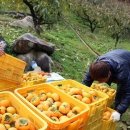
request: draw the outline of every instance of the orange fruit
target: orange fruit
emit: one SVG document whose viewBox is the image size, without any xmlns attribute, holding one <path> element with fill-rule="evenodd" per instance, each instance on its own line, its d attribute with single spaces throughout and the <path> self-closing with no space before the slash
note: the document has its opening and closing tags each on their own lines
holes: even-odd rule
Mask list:
<svg viewBox="0 0 130 130">
<path fill-rule="evenodd" d="M 87 97 L 84 97 L 82 100 L 84 103 L 89 104 L 91 103 L 91 99 Z"/>
</svg>

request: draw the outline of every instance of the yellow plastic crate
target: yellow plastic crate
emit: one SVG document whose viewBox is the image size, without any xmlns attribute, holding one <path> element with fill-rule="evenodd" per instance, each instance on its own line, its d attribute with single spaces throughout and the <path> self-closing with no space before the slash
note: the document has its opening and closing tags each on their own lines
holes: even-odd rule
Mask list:
<svg viewBox="0 0 130 130">
<path fill-rule="evenodd" d="M 86 104 L 80 101 L 82 103 L 86 105 L 87 106 L 89 106 L 90 110 L 89 115 L 89 119 L 88 119 L 84 128 L 81 129 L 86 130 L 101 130 L 102 121 L 101 123 L 102 116 L 106 107 L 107 103 L 108 97 L 107 95 L 101 92 L 97 91 L 98 95 L 100 98 L 99 100 L 90 104 Z M 94 90 L 76 81 L 69 79 L 67 80 L 66 80 L 51 82 L 50 84 L 54 86 L 58 89 L 60 90 L 61 87 L 57 87 L 58 85 L 69 86 L 67 85 L 72 86 L 76 88 L 80 88 L 86 91 L 87 92 L 91 90 Z M 65 94 L 71 97 L 75 100 L 79 100 L 78 101 L 80 100 L 74 98 L 74 97 L 71 96 L 66 93 Z M 61 91 L 62 93 L 62 90 Z"/>
<path fill-rule="evenodd" d="M 116 92 L 116 90 L 108 87 L 101 84 L 93 83 L 91 86 L 91 88 L 95 89 L 99 91 L 103 92 L 108 95 L 109 96 L 108 100 L 107 105 L 109 108 L 113 103 L 115 98 Z M 109 91 L 108 93 L 107 94 L 105 89 L 101 89 L 103 88 L 107 88 L 108 92 Z M 114 91 L 113 92 L 112 94 L 110 91 Z M 111 93 L 109 95 L 109 92 Z M 100 87 L 101 87 L 101 88 L 100 88 Z"/>
<path fill-rule="evenodd" d="M 20 86 L 8 81 L 0 80 L 0 91 L 14 91 L 16 88 L 20 87 Z"/>
<path fill-rule="evenodd" d="M 103 120 L 102 123 L 102 129 L 100 130 L 116 130 L 116 122 L 111 121 L 113 120 L 110 120 L 106 121 L 108 120 Z M 116 111 L 112 109 L 110 109 L 112 108 L 107 107 L 107 110 L 111 112 Z"/>
<path fill-rule="evenodd" d="M 75 100 L 72 98 L 71 98 L 51 85 L 46 83 L 42 83 L 44 84 L 33 85 L 35 86 L 29 87 L 19 88 L 15 90 L 15 94 L 27 105 L 38 115 L 44 119 L 48 124 L 48 130 L 80 130 L 80 126 L 81 128 L 85 123 L 88 118 L 88 114 L 89 108 L 84 104 L 80 103 L 80 102 Z M 39 110 L 23 97 L 23 95 L 24 95 L 28 92 L 39 92 L 41 90 L 45 90 L 47 92 L 57 93 L 60 97 L 61 102 L 65 102 L 64 101 L 69 103 L 72 107 L 77 106 L 78 106 L 82 109 L 81 110 L 80 114 L 78 114 L 74 116 L 63 122 L 56 122 L 52 120 L 44 114 Z"/>
<path fill-rule="evenodd" d="M 12 82 L 18 84 L 22 81 L 22 77 L 26 64 L 25 62 L 10 55 L 6 54 L 4 56 L 3 54 L 0 58 L 0 80 L 2 80 Z"/>
<path fill-rule="evenodd" d="M 26 118 L 30 119 L 34 124 L 36 128 L 36 130 L 46 130 L 47 128 L 47 124 L 43 119 L 38 116 L 29 108 L 15 96 L 12 92 L 4 91 L 5 92 L 0 92 L 0 99 L 8 99 L 11 103 L 11 105 L 15 107 L 19 115 Z"/>
</svg>

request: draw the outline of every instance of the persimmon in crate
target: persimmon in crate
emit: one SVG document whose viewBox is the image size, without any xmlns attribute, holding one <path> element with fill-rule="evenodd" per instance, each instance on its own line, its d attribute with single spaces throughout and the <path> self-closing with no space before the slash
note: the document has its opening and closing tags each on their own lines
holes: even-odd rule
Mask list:
<svg viewBox="0 0 130 130">
<path fill-rule="evenodd" d="M 66 129 L 67 130 L 75 129 L 76 130 L 80 129 L 81 126 L 83 126 L 88 118 L 88 114 L 89 110 L 88 106 L 85 105 L 80 103 L 79 101 L 75 101 L 75 100 L 67 96 L 54 87 L 49 84 L 45 83 L 44 84 L 40 84 L 32 86 L 33 87 L 20 88 L 15 90 L 16 95 L 25 103 L 42 118 L 47 121 L 49 127 L 48 130 L 54 130 L 52 129 L 62 130 Z"/>
<path fill-rule="evenodd" d="M 85 129 L 89 130 L 89 129 L 93 130 L 97 130 L 101 128 L 102 122 L 101 123 L 102 116 L 107 104 L 108 97 L 107 95 L 103 93 L 88 87 L 74 80 L 68 79 L 67 80 L 57 81 L 51 82 L 50 84 L 62 92 L 76 100 L 80 101 L 82 103 L 87 105 L 85 106 L 89 106 L 90 110 L 89 113 L 89 117 L 86 123 Z"/>
<path fill-rule="evenodd" d="M 30 86 L 41 83 L 46 82 L 46 75 L 48 75 L 48 73 L 40 72 L 32 72 L 34 71 L 23 74 L 22 79 L 22 83 L 21 84 L 23 87 Z"/>
<path fill-rule="evenodd" d="M 7 91 L 3 92 L 0 92 L 0 130 L 46 130 L 47 128 L 47 123 L 43 120 L 40 118 L 24 104 L 12 93 Z"/>
<path fill-rule="evenodd" d="M 91 85 L 91 89 L 92 88 L 99 91 L 103 92 L 109 96 L 107 104 L 107 106 L 111 106 L 111 105 L 113 102 L 116 94 L 116 90 L 108 87 L 101 84 L 94 83 Z"/>
<path fill-rule="evenodd" d="M 116 111 L 110 108 L 108 106 L 104 113 L 102 119 L 102 126 L 101 130 L 116 130 L 116 122 L 112 122 L 114 121 L 112 120 L 111 117 L 112 112 Z"/>
</svg>

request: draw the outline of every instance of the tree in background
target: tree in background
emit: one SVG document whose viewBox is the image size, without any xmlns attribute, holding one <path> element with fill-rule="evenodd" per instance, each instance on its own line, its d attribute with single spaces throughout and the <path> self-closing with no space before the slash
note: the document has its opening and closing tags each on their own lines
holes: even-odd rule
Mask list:
<svg viewBox="0 0 130 130">
<path fill-rule="evenodd" d="M 73 9 L 78 15 L 77 16 L 82 20 L 85 25 L 89 27 L 91 32 L 93 33 L 96 29 L 101 28 L 107 32 L 107 34 L 111 34 L 110 35 L 114 40 L 115 38 L 115 48 L 120 40 L 120 39 L 124 39 L 126 35 L 128 32 L 130 24 L 130 4 L 128 4 L 128 1 L 121 2 L 117 0 L 81 0 L 78 0 L 74 1 L 70 1 L 74 4 Z"/>
<path fill-rule="evenodd" d="M 42 30 L 40 26 L 40 25 L 45 24 L 47 24 L 49 28 L 52 26 L 54 25 L 52 24 L 58 23 L 56 22 L 60 19 L 61 13 L 60 2 L 57 0 L 46 0 L 42 1 L 36 0 L 23 0 L 23 1 L 28 7 L 33 18 L 34 26 L 37 33 L 40 34 L 41 30 Z"/>
<path fill-rule="evenodd" d="M 128 29 L 130 25 L 130 7 L 127 3 L 123 3 L 116 0 L 113 0 L 108 2 L 107 0 L 104 4 L 104 7 L 105 11 L 104 11 L 108 19 L 107 18 L 106 25 L 107 31 L 109 32 L 113 39 L 114 38 L 116 40 L 115 43 L 115 47 L 116 47 L 118 43 L 121 38 L 125 38 L 125 36 L 128 32 Z"/>
<path fill-rule="evenodd" d="M 95 30 L 99 28 L 101 28 L 104 26 L 103 17 L 104 19 L 103 15 L 104 15 L 101 5 L 101 2 L 102 4 L 101 0 L 96 1 L 96 0 L 91 1 L 87 0 L 89 1 L 81 0 L 77 0 L 79 1 L 75 2 L 75 6 L 74 10 L 79 18 L 81 18 L 81 19 L 85 25 L 89 27 L 91 32 L 94 33 Z"/>
</svg>

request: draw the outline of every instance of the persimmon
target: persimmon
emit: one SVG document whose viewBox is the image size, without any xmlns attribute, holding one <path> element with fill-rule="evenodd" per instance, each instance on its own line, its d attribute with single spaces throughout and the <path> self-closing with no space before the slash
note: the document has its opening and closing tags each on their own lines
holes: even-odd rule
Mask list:
<svg viewBox="0 0 130 130">
<path fill-rule="evenodd" d="M 54 106 L 53 104 L 53 106 L 48 109 L 48 110 L 53 112 L 52 115 L 52 116 L 60 118 L 58 117 L 61 117 L 63 114 L 58 110 L 57 106 Z"/>
<path fill-rule="evenodd" d="M 109 91 L 113 93 L 115 92 L 115 89 L 110 89 Z"/>
<path fill-rule="evenodd" d="M 5 113 L 2 117 L 2 121 L 1 122 L 5 124 L 9 124 L 13 122 L 13 115 L 10 113 Z"/>
<path fill-rule="evenodd" d="M 13 114 L 17 113 L 16 112 L 16 109 L 15 108 L 10 106 L 11 107 L 7 107 L 7 112 Z"/>
<path fill-rule="evenodd" d="M 52 94 L 53 93 L 49 92 L 45 94 L 48 96 L 46 97 L 51 98 Z"/>
<path fill-rule="evenodd" d="M 94 94 L 91 98 L 92 102 L 98 101 L 99 99 L 99 97 L 98 96 L 94 96 Z"/>
<path fill-rule="evenodd" d="M 55 102 L 54 101 L 54 105 L 56 105 L 59 109 L 59 107 L 61 104 L 61 102 L 59 101 Z"/>
<path fill-rule="evenodd" d="M 93 96 L 98 96 L 97 92 L 95 90 L 91 90 L 87 93 L 89 93 Z"/>
<path fill-rule="evenodd" d="M 56 117 L 51 117 L 52 120 L 56 122 L 59 122 L 59 119 Z"/>
<path fill-rule="evenodd" d="M 13 120 L 16 121 L 19 117 L 20 119 L 20 115 L 15 113 L 14 115 L 13 113 Z"/>
<path fill-rule="evenodd" d="M 105 120 L 109 120 L 111 115 L 111 112 L 109 111 L 107 111 L 103 113 L 103 119 Z"/>
<path fill-rule="evenodd" d="M 73 95 L 73 97 L 81 101 L 82 100 L 82 96 L 80 95 Z"/>
<path fill-rule="evenodd" d="M 47 93 L 43 90 L 40 90 L 38 95 L 46 94 Z"/>
<path fill-rule="evenodd" d="M 82 103 L 83 102 L 87 104 L 90 104 L 91 103 L 91 99 L 87 97 L 85 97 L 82 99 Z"/>
<path fill-rule="evenodd" d="M 44 114 L 49 117 L 49 118 L 53 116 L 53 112 L 48 110 L 49 111 L 43 111 Z"/>
<path fill-rule="evenodd" d="M 18 118 L 15 123 L 15 127 L 19 130 L 32 130 L 30 129 L 32 124 L 30 120 L 26 118 L 21 118 L 23 117 L 19 118 Z"/>
<path fill-rule="evenodd" d="M 59 101 L 60 100 L 60 96 L 56 93 L 52 93 L 51 97 L 52 97 L 54 101 Z"/>
<path fill-rule="evenodd" d="M 102 92 L 107 93 L 109 90 L 106 88 L 102 90 Z"/>
<path fill-rule="evenodd" d="M 45 101 L 47 99 L 47 95 L 46 94 L 43 94 L 39 95 L 39 97 L 41 101 Z"/>
<path fill-rule="evenodd" d="M 0 130 L 6 130 L 6 126 L 5 128 L 4 124 L 0 124 Z"/>
<path fill-rule="evenodd" d="M 67 117 L 71 118 L 71 117 L 75 116 L 75 115 L 72 111 L 71 109 L 67 114 Z"/>
<path fill-rule="evenodd" d="M 69 103 L 65 102 L 63 102 L 59 107 L 59 111 L 63 114 L 67 114 L 69 112 L 71 108 Z"/>
<path fill-rule="evenodd" d="M 91 94 L 86 92 L 82 92 L 83 97 L 87 97 L 90 98 L 91 96 Z"/>
<path fill-rule="evenodd" d="M 34 96 L 34 94 L 32 93 L 28 93 L 28 96 L 27 94 L 26 100 L 30 101 Z"/>
<path fill-rule="evenodd" d="M 109 96 L 112 96 L 114 94 L 112 93 L 114 92 L 111 91 L 107 92 L 108 97 Z"/>
<path fill-rule="evenodd" d="M 40 98 L 38 96 L 34 96 L 30 101 L 30 103 L 34 105 L 34 106 L 38 106 L 40 103 Z"/>
<path fill-rule="evenodd" d="M 7 130 L 8 129 L 9 130 L 10 126 L 11 128 L 10 124 L 4 124 Z"/>
<path fill-rule="evenodd" d="M 50 102 L 50 104 L 51 106 L 54 102 L 55 101 L 51 98 L 47 98 L 47 100 L 45 100 Z"/>
<path fill-rule="evenodd" d="M 0 108 L 0 114 L 4 114 L 6 111 L 6 107 L 2 106 Z"/>
<path fill-rule="evenodd" d="M 42 103 L 38 105 L 37 108 L 41 111 L 43 111 L 43 104 Z"/>
<path fill-rule="evenodd" d="M 48 110 L 50 106 L 49 104 L 50 103 L 46 101 L 40 104 L 42 104 L 42 107 L 44 111 Z"/>
<path fill-rule="evenodd" d="M 54 110 L 52 115 L 55 117 L 61 118 L 60 117 L 64 115 L 58 111 L 60 110 L 56 110 L 55 112 Z"/>
<path fill-rule="evenodd" d="M 70 91 L 71 94 L 72 92 L 72 95 L 82 95 L 82 90 L 78 88 L 71 88 Z"/>
<path fill-rule="evenodd" d="M 79 114 L 81 112 L 81 108 L 77 106 L 76 106 L 72 108 L 72 112 L 75 114 Z"/>
<path fill-rule="evenodd" d="M 0 106 L 6 107 L 10 106 L 10 101 L 6 99 L 4 99 L 0 101 Z"/>
</svg>

